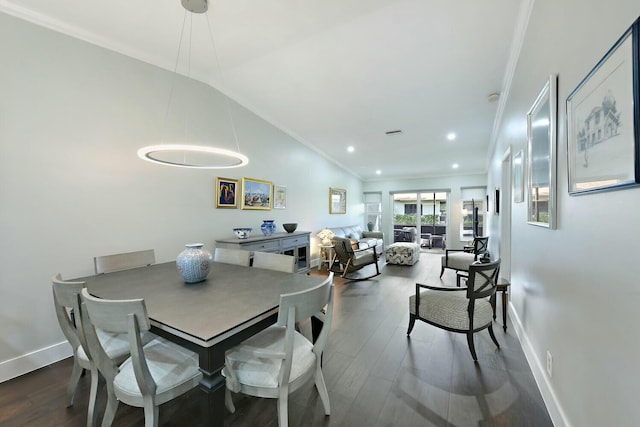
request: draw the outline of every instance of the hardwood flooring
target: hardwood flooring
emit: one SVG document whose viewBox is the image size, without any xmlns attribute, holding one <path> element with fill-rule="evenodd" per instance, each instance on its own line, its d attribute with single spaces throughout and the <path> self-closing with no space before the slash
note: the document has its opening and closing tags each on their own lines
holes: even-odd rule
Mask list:
<svg viewBox="0 0 640 427">
<path fill-rule="evenodd" d="M 456 426 L 553 426 L 512 326 L 504 334 L 499 313 L 494 330 L 502 348 L 496 349 L 486 330 L 475 335 L 479 363 L 474 365 L 464 335 L 446 332 L 421 322 L 417 323 L 410 338 L 405 337 L 408 321 L 408 298 L 415 290 L 415 281 L 439 283 L 440 253 L 432 250 L 421 254 L 421 260 L 412 267 L 380 264 L 382 275 L 368 281 L 348 282 L 336 278 L 336 299 L 332 330 L 324 356 L 324 373 L 331 401 L 331 416 L 325 418 L 322 404 L 312 384 L 290 395 L 289 420 L 291 426 L 404 426 Z M 66 389 L 72 365 L 70 358 L 0 385 L 0 426 L 85 426 L 90 377 L 82 377 L 73 408 L 66 408 Z M 272 400 L 235 395 L 236 414 L 226 414 L 226 426 L 277 426 L 276 403 Z M 160 426 L 197 426 L 199 417 L 199 390 L 196 389 L 160 407 Z M 144 417 L 142 410 L 120 404 L 114 425 L 119 427 L 142 426 Z M 447 270 L 441 282 L 455 287 L 455 273 Z M 311 274 L 327 274 L 316 270 Z M 100 414 L 104 409 L 104 395 Z"/>
</svg>

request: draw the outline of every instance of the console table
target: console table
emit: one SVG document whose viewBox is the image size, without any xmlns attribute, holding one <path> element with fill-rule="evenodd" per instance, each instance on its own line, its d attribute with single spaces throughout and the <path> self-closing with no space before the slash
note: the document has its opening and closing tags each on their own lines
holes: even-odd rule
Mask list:
<svg viewBox="0 0 640 427">
<path fill-rule="evenodd" d="M 310 232 L 302 231 L 297 231 L 292 233 L 277 233 L 267 236 L 256 236 L 245 239 L 241 239 L 235 238 L 216 240 L 216 247 L 224 248 L 239 249 L 254 252 L 256 251 L 278 253 L 293 256 L 296 258 L 297 273 L 308 273 L 310 270 Z"/>
</svg>

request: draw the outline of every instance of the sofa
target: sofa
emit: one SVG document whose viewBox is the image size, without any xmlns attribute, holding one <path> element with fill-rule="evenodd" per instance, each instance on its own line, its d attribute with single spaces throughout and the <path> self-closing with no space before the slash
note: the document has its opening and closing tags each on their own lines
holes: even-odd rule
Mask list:
<svg viewBox="0 0 640 427">
<path fill-rule="evenodd" d="M 378 255 L 384 254 L 384 242 L 383 238 L 384 236 L 382 232 L 370 231 L 365 231 L 358 225 L 350 225 L 352 226 L 334 227 L 329 228 L 337 237 L 348 238 L 357 243 L 359 249 L 366 249 L 374 246 Z"/>
</svg>

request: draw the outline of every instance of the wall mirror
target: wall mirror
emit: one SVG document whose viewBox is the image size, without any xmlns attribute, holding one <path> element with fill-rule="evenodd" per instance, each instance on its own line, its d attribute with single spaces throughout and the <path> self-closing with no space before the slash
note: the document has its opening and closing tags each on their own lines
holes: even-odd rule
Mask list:
<svg viewBox="0 0 640 427">
<path fill-rule="evenodd" d="M 557 95 L 557 75 L 551 75 L 527 114 L 528 146 L 527 178 L 528 210 L 528 223 L 533 225 L 551 228 L 555 228 L 556 172 Z"/>
</svg>

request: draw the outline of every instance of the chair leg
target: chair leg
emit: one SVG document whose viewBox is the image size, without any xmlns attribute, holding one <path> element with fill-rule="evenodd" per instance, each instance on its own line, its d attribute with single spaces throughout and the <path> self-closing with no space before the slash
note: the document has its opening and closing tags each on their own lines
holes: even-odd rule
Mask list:
<svg viewBox="0 0 640 427">
<path fill-rule="evenodd" d="M 499 349 L 501 347 L 496 339 L 493 329 L 492 324 L 490 324 L 488 328 L 489 332 L 490 335 L 492 340 Z"/>
<path fill-rule="evenodd" d="M 159 407 L 155 403 L 155 399 L 151 396 L 146 396 L 144 399 L 144 403 L 145 427 L 158 427 L 159 415 Z"/>
<path fill-rule="evenodd" d="M 415 315 L 410 313 L 409 325 L 408 328 L 407 332 L 407 336 L 409 336 L 413 329 L 415 325 L 416 316 Z"/>
<path fill-rule="evenodd" d="M 107 384 L 107 402 L 103 419 L 102 423 L 102 427 L 110 427 L 112 424 L 116 414 L 118 406 L 119 401 L 116 397 L 112 387 Z"/>
<path fill-rule="evenodd" d="M 325 382 L 323 376 L 320 362 L 317 365 L 315 376 L 315 384 L 324 406 L 325 411 L 325 415 L 330 415 L 330 402 L 328 393 Z"/>
<path fill-rule="evenodd" d="M 279 427 L 288 427 L 288 386 L 282 386 L 279 391 L 279 396 L 277 400 L 278 419 L 278 423 Z"/>
<path fill-rule="evenodd" d="M 440 278 L 442 278 L 443 274 L 445 270 L 445 268 L 443 265 L 441 268 Z"/>
<path fill-rule="evenodd" d="M 79 365 L 76 354 L 74 356 L 73 367 L 70 380 L 67 391 L 68 403 L 67 407 L 73 406 L 75 393 L 79 381 L 82 373 L 84 369 Z"/>
<path fill-rule="evenodd" d="M 470 352 L 475 363 L 476 361 L 477 363 L 477 356 L 475 348 L 473 336 L 473 332 L 468 332 L 467 335 L 467 340 Z"/>
<path fill-rule="evenodd" d="M 225 405 L 227 409 L 228 409 L 230 413 L 235 413 L 235 407 L 233 403 L 231 392 L 228 388 L 226 388 L 225 393 Z"/>
<path fill-rule="evenodd" d="M 87 420 L 87 426 L 92 427 L 97 426 L 98 412 L 97 404 L 99 391 L 104 382 L 101 377 L 95 365 L 90 371 L 91 377 L 91 381 L 89 403 L 88 407 Z"/>
</svg>

